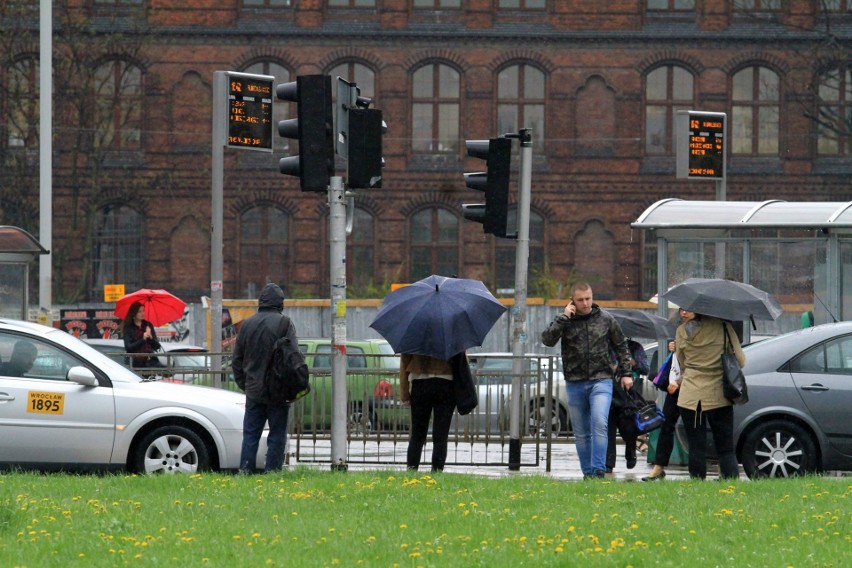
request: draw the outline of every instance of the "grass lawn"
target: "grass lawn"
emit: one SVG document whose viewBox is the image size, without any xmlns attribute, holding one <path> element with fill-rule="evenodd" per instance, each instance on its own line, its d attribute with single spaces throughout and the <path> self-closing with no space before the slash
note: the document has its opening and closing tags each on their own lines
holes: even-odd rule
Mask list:
<svg viewBox="0 0 852 568">
<path fill-rule="evenodd" d="M 0 474 L 0 567 L 97 566 L 405 566 L 704 566 L 852 566 L 852 479 L 813 477 L 785 480 L 721 482 L 672 481 L 653 483 L 605 481 L 559 481 L 541 476 L 520 475 L 494 478 L 463 474 L 428 474 L 412 472 L 336 472 L 297 468 L 277 475 L 235 476 L 224 474 L 169 476 Z"/>
</svg>

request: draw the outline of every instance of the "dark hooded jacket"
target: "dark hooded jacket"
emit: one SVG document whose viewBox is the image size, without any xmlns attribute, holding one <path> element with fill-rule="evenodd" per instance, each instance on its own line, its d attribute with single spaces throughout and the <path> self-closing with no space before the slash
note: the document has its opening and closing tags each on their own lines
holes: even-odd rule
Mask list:
<svg viewBox="0 0 852 568">
<path fill-rule="evenodd" d="M 294 344 L 298 342 L 294 325 L 287 317 L 281 314 L 283 307 L 284 293 L 278 285 L 270 283 L 266 285 L 259 295 L 258 312 L 241 323 L 237 337 L 232 359 L 232 366 L 235 382 L 248 398 L 264 403 L 268 403 L 265 388 L 265 378 L 273 347 L 279 336 L 279 325 L 283 317 L 287 321 L 283 331 Z"/>
<path fill-rule="evenodd" d="M 561 340 L 561 346 L 564 376 L 566 381 L 607 379 L 614 377 L 612 353 L 615 353 L 617 360 L 617 376 L 631 376 L 630 356 L 626 339 L 620 327 L 612 315 L 600 309 L 597 304 L 593 304 L 591 312 L 586 315 L 569 318 L 562 314 L 558 315 L 542 333 L 541 338 L 544 344 L 551 347 Z"/>
</svg>

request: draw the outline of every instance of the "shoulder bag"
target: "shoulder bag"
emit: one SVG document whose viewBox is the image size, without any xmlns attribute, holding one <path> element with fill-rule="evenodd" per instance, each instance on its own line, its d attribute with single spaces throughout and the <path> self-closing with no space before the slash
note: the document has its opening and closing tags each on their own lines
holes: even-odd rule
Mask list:
<svg viewBox="0 0 852 568">
<path fill-rule="evenodd" d="M 723 393 L 724 397 L 734 404 L 745 404 L 749 400 L 748 395 L 748 391 L 745 377 L 735 355 L 728 330 L 728 323 L 723 323 L 724 328 L 725 342 L 721 359 L 723 374 Z"/>
</svg>

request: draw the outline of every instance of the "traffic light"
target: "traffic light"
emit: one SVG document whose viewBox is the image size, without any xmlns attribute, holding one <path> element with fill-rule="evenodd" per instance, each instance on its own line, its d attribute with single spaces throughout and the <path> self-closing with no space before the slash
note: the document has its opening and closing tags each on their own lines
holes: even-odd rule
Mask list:
<svg viewBox="0 0 852 568">
<path fill-rule="evenodd" d="M 297 103 L 297 118 L 280 121 L 278 125 L 279 134 L 283 137 L 298 140 L 298 155 L 285 157 L 279 160 L 279 168 L 282 174 L 299 176 L 301 191 L 327 192 L 330 181 L 330 177 L 334 175 L 334 146 L 332 116 L 332 102 L 331 79 L 328 75 L 297 76 L 297 81 L 277 85 L 276 94 L 278 99 Z"/>
<path fill-rule="evenodd" d="M 349 188 L 380 188 L 382 179 L 381 171 L 383 166 L 382 147 L 382 136 L 386 130 L 386 126 L 382 119 L 382 111 L 369 109 L 372 99 L 360 96 L 360 89 L 355 85 L 338 76 L 337 107 L 337 130 L 336 153 L 347 160 L 347 184 Z"/>
<path fill-rule="evenodd" d="M 483 232 L 504 238 L 517 238 L 517 233 L 507 235 L 508 196 L 511 156 L 511 140 L 505 137 L 487 140 L 466 140 L 467 155 L 486 160 L 487 172 L 464 173 L 466 187 L 485 192 L 485 204 L 463 204 L 463 218 L 483 224 Z"/>
<path fill-rule="evenodd" d="M 349 109 L 349 127 L 348 170 L 347 183 L 350 188 L 363 188 L 368 189 L 381 188 L 383 160 L 382 153 L 382 137 L 387 128 L 382 119 L 382 111 L 374 109 Z"/>
</svg>

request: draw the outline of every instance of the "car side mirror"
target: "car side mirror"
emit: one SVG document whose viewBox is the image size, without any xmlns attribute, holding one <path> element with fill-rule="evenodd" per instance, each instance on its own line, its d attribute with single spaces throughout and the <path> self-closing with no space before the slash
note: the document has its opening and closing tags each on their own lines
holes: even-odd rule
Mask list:
<svg viewBox="0 0 852 568">
<path fill-rule="evenodd" d="M 84 386 L 93 386 L 91 387 L 99 386 L 99 382 L 93 372 L 88 368 L 81 366 L 76 366 L 71 368 L 70 368 L 66 376 L 69 381 L 77 383 Z"/>
</svg>

